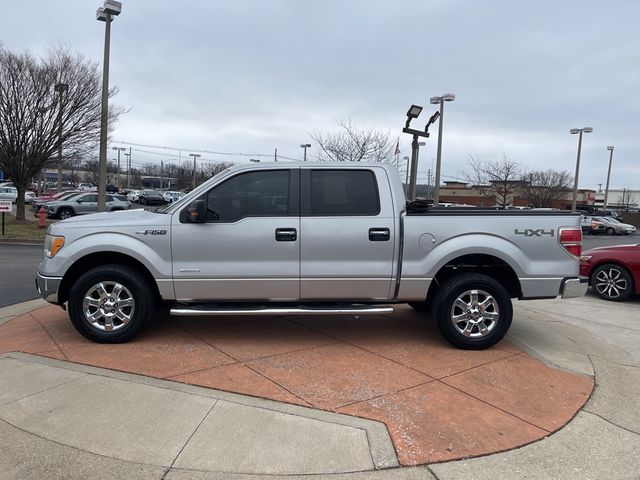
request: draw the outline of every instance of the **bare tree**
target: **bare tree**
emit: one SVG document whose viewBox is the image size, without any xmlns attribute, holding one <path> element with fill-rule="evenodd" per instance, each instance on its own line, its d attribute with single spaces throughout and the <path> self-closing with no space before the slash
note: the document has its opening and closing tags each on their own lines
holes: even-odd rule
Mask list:
<svg viewBox="0 0 640 480">
<path fill-rule="evenodd" d="M 99 141 L 101 104 L 101 77 L 96 64 L 86 60 L 79 54 L 74 54 L 61 47 L 54 47 L 44 59 L 39 59 L 28 53 L 16 54 L 0 47 L 0 167 L 15 185 L 18 191 L 17 208 L 17 220 L 23 220 L 25 215 L 24 192 L 35 176 L 44 168 L 53 166 L 57 160 L 57 149 L 61 140 L 64 150 L 64 157 L 69 158 L 94 148 Z M 67 84 L 68 88 L 61 101 L 58 93 L 54 91 L 54 86 L 59 83 Z M 122 110 L 113 107 L 109 113 L 110 123 L 114 122 Z M 116 94 L 112 89 L 110 96 Z"/>
<path fill-rule="evenodd" d="M 94 185 L 97 185 L 99 180 L 99 162 L 97 158 L 93 158 L 86 161 L 84 167 L 88 181 Z M 107 173 L 106 184 L 114 184 L 117 174 L 117 163 L 113 161 L 107 161 Z"/>
<path fill-rule="evenodd" d="M 571 174 L 565 171 L 545 170 L 533 170 L 522 175 L 522 182 L 519 189 L 521 195 L 527 199 L 529 206 L 536 208 L 547 208 L 552 207 L 553 203 L 562 199 L 571 188 L 573 180 Z"/>
<path fill-rule="evenodd" d="M 497 206 L 503 209 L 512 204 L 515 195 L 517 194 L 522 182 L 522 167 L 516 162 L 504 155 L 502 160 L 496 161 L 481 160 L 478 156 L 474 157 L 470 155 L 470 164 L 471 170 L 468 172 L 462 172 L 461 175 L 467 182 L 475 186 L 482 195 L 494 201 Z"/>
<path fill-rule="evenodd" d="M 206 162 L 201 165 L 203 174 L 208 179 L 234 165 L 233 163 L 227 162 Z"/>
<path fill-rule="evenodd" d="M 336 161 L 341 162 L 350 161 L 357 162 L 361 161 L 391 163 L 393 159 L 395 148 L 390 132 L 372 128 L 366 129 L 360 128 L 353 124 L 350 119 L 346 120 L 338 120 L 339 131 L 334 133 L 323 133 L 317 130 L 311 133 L 312 138 L 318 146 L 315 158 L 321 161 Z"/>
<path fill-rule="evenodd" d="M 623 189 L 622 193 L 618 197 L 617 201 L 615 202 L 617 207 L 618 206 L 620 207 L 627 211 L 633 206 L 636 206 L 637 203 L 635 194 L 631 190 Z"/>
</svg>

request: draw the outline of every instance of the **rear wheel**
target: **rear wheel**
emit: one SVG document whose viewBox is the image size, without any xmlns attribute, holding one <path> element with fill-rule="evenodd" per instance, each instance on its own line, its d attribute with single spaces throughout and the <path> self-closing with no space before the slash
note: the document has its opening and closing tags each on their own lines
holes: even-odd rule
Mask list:
<svg viewBox="0 0 640 480">
<path fill-rule="evenodd" d="M 616 232 L 614 228 L 613 227 L 609 227 L 605 230 L 605 234 L 610 235 L 615 235 Z"/>
<path fill-rule="evenodd" d="M 511 300 L 507 291 L 500 283 L 488 276 L 479 274 L 460 274 L 445 281 L 438 293 L 434 306 L 433 313 L 442 334 L 451 344 L 459 348 L 474 350 L 484 349 L 494 345 L 503 339 L 510 327 L 512 320 L 512 307 Z"/>
<path fill-rule="evenodd" d="M 91 340 L 102 343 L 118 343 L 128 340 L 140 330 L 153 314 L 155 307 L 155 300 L 152 287 L 146 279 L 138 270 L 122 265 L 104 265 L 90 270 L 78 278 L 72 287 L 69 296 L 68 309 L 71 322 L 80 334 Z"/>
<path fill-rule="evenodd" d="M 591 284 L 596 294 L 603 299 L 613 301 L 622 301 L 628 299 L 633 292 L 633 280 L 630 274 L 625 268 L 615 264 L 605 264 L 596 268 L 591 275 Z"/>
</svg>

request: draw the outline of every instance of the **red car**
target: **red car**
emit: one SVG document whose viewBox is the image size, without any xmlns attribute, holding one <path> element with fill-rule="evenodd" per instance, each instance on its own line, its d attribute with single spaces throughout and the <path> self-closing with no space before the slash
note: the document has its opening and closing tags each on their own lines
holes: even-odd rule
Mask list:
<svg viewBox="0 0 640 480">
<path fill-rule="evenodd" d="M 580 274 L 589 277 L 589 283 L 593 288 L 594 292 L 602 299 L 614 301 L 624 301 L 633 294 L 640 294 L 640 244 L 636 245 L 620 245 L 595 248 L 583 252 L 580 263 Z"/>
</svg>

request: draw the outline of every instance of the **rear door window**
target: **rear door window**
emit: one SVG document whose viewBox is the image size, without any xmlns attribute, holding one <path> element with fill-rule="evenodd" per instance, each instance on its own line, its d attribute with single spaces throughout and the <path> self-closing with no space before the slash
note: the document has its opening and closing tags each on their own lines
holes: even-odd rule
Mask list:
<svg viewBox="0 0 640 480">
<path fill-rule="evenodd" d="M 380 206 L 378 190 L 374 173 L 369 170 L 347 170 L 343 169 L 337 170 L 322 169 L 311 171 L 310 200 L 310 214 L 321 216 L 371 216 L 380 214 Z"/>
</svg>

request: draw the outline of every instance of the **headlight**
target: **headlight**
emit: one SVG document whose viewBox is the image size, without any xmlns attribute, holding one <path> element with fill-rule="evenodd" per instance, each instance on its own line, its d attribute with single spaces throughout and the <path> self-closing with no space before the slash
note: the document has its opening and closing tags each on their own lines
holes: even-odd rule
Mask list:
<svg viewBox="0 0 640 480">
<path fill-rule="evenodd" d="M 53 258 L 59 251 L 64 245 L 64 237 L 60 236 L 55 236 L 47 234 L 45 238 L 44 249 L 44 253 L 45 257 L 49 258 Z"/>
<path fill-rule="evenodd" d="M 590 255 L 581 255 L 580 257 L 580 261 L 582 262 L 586 262 L 590 260 L 593 257 Z"/>
</svg>

